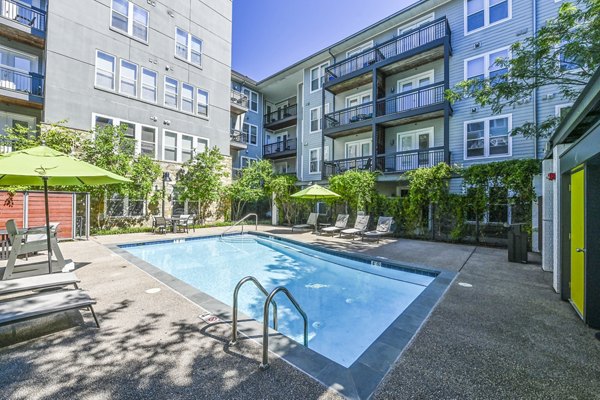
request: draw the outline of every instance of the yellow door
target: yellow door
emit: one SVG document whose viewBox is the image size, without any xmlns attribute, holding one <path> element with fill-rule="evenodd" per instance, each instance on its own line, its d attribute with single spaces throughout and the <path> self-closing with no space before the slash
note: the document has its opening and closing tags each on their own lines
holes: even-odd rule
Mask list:
<svg viewBox="0 0 600 400">
<path fill-rule="evenodd" d="M 585 211 L 585 177 L 584 168 L 572 172 L 571 178 L 571 274 L 571 280 L 570 284 L 571 296 L 571 302 L 582 317 L 584 316 L 585 274 L 585 230 L 584 225 Z"/>
</svg>

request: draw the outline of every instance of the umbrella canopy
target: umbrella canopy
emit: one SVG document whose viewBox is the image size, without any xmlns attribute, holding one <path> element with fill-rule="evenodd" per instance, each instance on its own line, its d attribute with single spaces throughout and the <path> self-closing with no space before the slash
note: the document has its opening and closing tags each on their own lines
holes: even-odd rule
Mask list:
<svg viewBox="0 0 600 400">
<path fill-rule="evenodd" d="M 48 198 L 48 186 L 71 186 L 88 185 L 92 186 L 130 182 L 130 180 L 113 173 L 52 149 L 46 146 L 40 146 L 32 148 L 13 152 L 0 155 L 0 186 L 22 185 L 27 186 L 43 186 L 45 197 L 46 229 L 48 252 L 48 260 L 49 274 L 51 271 L 51 252 Z"/>
<path fill-rule="evenodd" d="M 302 190 L 296 193 L 291 195 L 291 197 L 302 199 L 317 199 L 336 198 L 341 196 L 338 194 L 317 184 L 314 184 L 305 189 Z"/>
</svg>

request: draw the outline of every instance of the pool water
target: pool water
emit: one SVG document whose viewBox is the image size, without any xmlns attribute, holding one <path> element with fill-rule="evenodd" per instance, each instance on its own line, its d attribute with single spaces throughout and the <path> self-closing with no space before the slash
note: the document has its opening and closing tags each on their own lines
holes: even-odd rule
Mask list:
<svg viewBox="0 0 600 400">
<path fill-rule="evenodd" d="M 285 242 L 246 235 L 245 240 L 211 238 L 125 247 L 125 250 L 224 303 L 231 306 L 233 301 L 233 291 L 239 280 L 250 275 L 256 277 L 269 292 L 277 286 L 285 286 L 291 292 L 308 316 L 309 324 L 309 348 L 348 368 L 424 290 L 436 278 L 430 274 L 420 274 L 398 269 L 387 268 L 338 256 Z M 275 297 L 278 306 L 279 332 L 291 338 L 299 343 L 303 343 L 303 319 L 284 295 L 280 294 Z M 249 282 L 241 290 L 239 296 L 240 311 L 261 322 L 265 297 Z"/>
</svg>

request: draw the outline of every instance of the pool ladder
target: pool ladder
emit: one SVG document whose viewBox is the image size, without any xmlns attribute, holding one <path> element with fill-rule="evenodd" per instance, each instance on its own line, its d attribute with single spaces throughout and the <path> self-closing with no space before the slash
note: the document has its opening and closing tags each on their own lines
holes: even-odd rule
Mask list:
<svg viewBox="0 0 600 400">
<path fill-rule="evenodd" d="M 273 298 L 280 292 L 283 292 L 293 304 L 296 309 L 302 316 L 304 325 L 304 346 L 308 348 L 308 317 L 296 300 L 286 287 L 282 286 L 276 287 L 269 294 L 257 279 L 252 276 L 247 276 L 239 281 L 235 288 L 233 298 L 232 340 L 230 342 L 231 346 L 237 344 L 238 304 L 238 299 L 239 291 L 244 284 L 251 281 L 266 297 L 263 308 L 263 338 L 262 361 L 259 367 L 263 371 L 270 367 L 268 355 L 269 327 L 269 306 L 272 302 L 274 311 L 273 326 L 274 331 L 278 329 L 277 305 Z"/>
<path fill-rule="evenodd" d="M 225 239 L 225 234 L 232 229 L 250 217 L 254 217 L 255 219 L 255 231 L 257 230 L 258 222 L 258 215 L 255 213 L 249 213 L 239 220 L 235 222 L 232 226 L 228 227 L 225 231 L 222 232 L 221 236 L 221 240 Z M 243 237 L 244 231 L 244 226 L 242 223 L 241 228 L 241 234 Z M 235 240 L 232 241 L 243 241 L 239 239 Z"/>
</svg>

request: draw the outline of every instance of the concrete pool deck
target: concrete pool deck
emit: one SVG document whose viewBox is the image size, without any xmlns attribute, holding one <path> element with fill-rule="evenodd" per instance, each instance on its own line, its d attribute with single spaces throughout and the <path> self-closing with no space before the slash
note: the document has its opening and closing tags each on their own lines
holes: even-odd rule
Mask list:
<svg viewBox="0 0 600 400">
<path fill-rule="evenodd" d="M 23 399 L 52 398 L 238 398 L 333 399 L 339 396 L 276 357 L 271 356 L 272 368 L 265 372 L 259 371 L 260 347 L 252 340 L 243 340 L 235 347 L 229 347 L 230 323 L 207 324 L 198 317 L 204 311 L 108 250 L 103 244 L 155 240 L 157 235 L 136 234 L 102 237 L 86 242 L 61 243 L 65 256 L 78 262 L 77 274 L 82 281 L 81 286 L 99 301 L 96 310 L 100 317 L 101 329 L 95 329 L 90 314 L 82 311 L 73 317 L 79 326 L 0 349 L 0 398 Z M 584 326 L 567 303 L 561 301 L 551 288 L 551 274 L 542 272 L 539 266 L 506 263 L 506 250 L 419 241 L 385 239 L 380 244 L 317 236 L 309 233 L 291 233 L 285 228 L 259 227 L 262 231 L 351 252 L 359 252 L 456 271 L 459 275 L 442 300 L 373 395 L 375 399 L 425 398 L 600 398 L 600 342 L 594 338 L 594 331 Z M 196 231 L 196 235 L 218 234 L 224 227 Z M 145 293 L 151 288 L 160 288 L 159 293 Z M 186 235 L 163 235 L 163 239 Z"/>
</svg>

